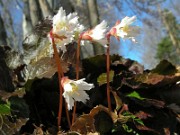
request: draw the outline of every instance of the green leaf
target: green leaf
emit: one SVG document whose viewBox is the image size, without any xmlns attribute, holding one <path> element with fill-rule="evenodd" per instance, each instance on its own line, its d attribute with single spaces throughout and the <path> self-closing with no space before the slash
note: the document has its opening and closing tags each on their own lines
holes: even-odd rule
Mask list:
<svg viewBox="0 0 180 135">
<path fill-rule="evenodd" d="M 136 121 L 138 124 L 143 125 L 144 125 L 144 124 L 142 120 L 138 118 L 135 118 L 134 121 Z"/>
<path fill-rule="evenodd" d="M 5 104 L 0 104 L 0 115 L 10 115 L 11 114 L 10 107 L 10 103 L 9 102 Z"/>
<path fill-rule="evenodd" d="M 100 85 L 106 84 L 107 82 L 107 73 L 103 73 L 98 77 L 97 81 L 99 84 Z M 114 75 L 114 71 L 111 70 L 109 76 L 109 81 L 112 82 Z"/>
<path fill-rule="evenodd" d="M 144 100 L 146 98 L 144 98 L 139 95 L 140 94 L 135 91 L 134 91 L 126 96 L 136 98 L 140 100 Z"/>
<path fill-rule="evenodd" d="M 133 132 L 133 129 L 128 127 L 128 125 L 124 124 L 122 126 L 125 131 L 129 133 Z"/>
<path fill-rule="evenodd" d="M 116 109 L 117 111 L 121 108 L 123 103 L 122 102 L 121 98 L 119 97 L 115 91 L 112 91 L 112 93 L 114 97 L 116 104 Z"/>
<path fill-rule="evenodd" d="M 141 125 L 144 125 L 143 121 L 137 117 L 133 114 L 127 111 L 123 113 L 123 116 L 129 117 L 129 119 L 131 119 L 135 122 Z"/>
</svg>

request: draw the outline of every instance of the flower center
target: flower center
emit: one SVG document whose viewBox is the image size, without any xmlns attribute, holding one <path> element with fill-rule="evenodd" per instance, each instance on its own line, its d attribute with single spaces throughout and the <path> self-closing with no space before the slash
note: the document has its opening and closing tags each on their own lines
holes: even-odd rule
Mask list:
<svg viewBox="0 0 180 135">
<path fill-rule="evenodd" d="M 129 29 L 129 28 L 126 24 L 126 26 L 120 28 L 121 30 L 127 33 L 128 33 Z"/>
<path fill-rule="evenodd" d="M 78 95 L 80 95 L 78 92 L 78 86 L 76 84 L 72 83 L 69 84 L 72 86 L 72 91 L 70 92 L 75 93 Z"/>
<path fill-rule="evenodd" d="M 68 28 L 66 22 L 59 22 L 61 23 L 57 23 L 55 26 L 57 30 L 63 29 L 67 30 Z"/>
</svg>

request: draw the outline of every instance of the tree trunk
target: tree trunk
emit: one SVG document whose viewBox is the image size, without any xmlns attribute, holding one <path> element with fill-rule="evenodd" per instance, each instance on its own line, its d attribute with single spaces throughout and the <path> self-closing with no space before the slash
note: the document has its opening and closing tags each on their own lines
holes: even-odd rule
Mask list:
<svg viewBox="0 0 180 135">
<path fill-rule="evenodd" d="M 29 5 L 28 0 L 24 0 L 24 4 L 23 15 L 23 20 L 22 24 L 23 34 L 23 38 L 25 38 L 29 33 L 30 31 L 31 33 L 33 26 L 32 28 L 32 24 L 29 9 Z"/>
<path fill-rule="evenodd" d="M 3 8 L 4 12 L 3 16 L 6 17 L 1 19 L 4 19 L 9 20 L 5 23 L 4 24 L 4 28 L 10 33 L 7 39 L 8 46 L 9 45 L 10 45 L 14 47 L 14 49 L 15 49 L 19 48 L 16 46 L 18 45 L 17 36 L 14 30 L 13 25 L 13 19 L 11 15 L 9 9 L 8 11 L 8 7 L 7 4 L 9 4 L 5 2 L 1 0 L 0 1 L 0 3 Z"/>
<path fill-rule="evenodd" d="M 180 56 L 180 43 L 178 39 L 176 34 L 174 33 L 173 32 L 173 28 L 172 30 L 171 25 L 168 21 L 166 17 L 166 14 L 165 14 L 163 15 L 162 16 L 163 22 L 166 29 L 167 30 L 171 40 L 173 44 L 173 45 L 176 49 L 177 54 L 179 54 Z"/>
<path fill-rule="evenodd" d="M 74 7 L 70 1 L 71 0 L 60 0 L 60 4 L 66 12 L 68 14 L 74 12 Z"/>
<path fill-rule="evenodd" d="M 1 27 L 0 32 L 0 45 L 7 45 L 6 39 L 7 37 L 5 29 L 3 20 L 2 19 L 0 15 L 0 29 Z"/>
<path fill-rule="evenodd" d="M 169 18 L 170 16 L 172 17 L 173 15 L 170 15 L 172 14 L 168 11 L 162 11 L 160 5 L 158 5 L 158 9 L 159 13 L 162 18 L 163 23 L 168 33 L 173 45 L 176 49 L 177 54 L 179 54 L 180 56 L 180 42 L 179 42 L 177 33 L 175 31 L 179 30 L 178 29 L 175 25 L 177 25 L 173 23 L 177 23 L 175 22 L 171 22 L 176 20 L 172 20 L 175 18 Z"/>
<path fill-rule="evenodd" d="M 50 8 L 53 9 L 54 9 L 54 0 L 47 0 L 48 3 Z"/>
<path fill-rule="evenodd" d="M 93 27 L 95 27 L 98 23 L 99 25 L 100 20 L 99 22 L 99 16 L 97 4 L 96 0 L 87 0 L 87 4 L 89 13 L 89 18 L 90 26 Z M 94 53 L 95 55 L 104 53 L 104 48 L 102 46 L 95 44 L 93 45 L 94 51 Z"/>
<path fill-rule="evenodd" d="M 42 17 L 40 6 L 38 1 L 36 0 L 30 0 L 28 1 L 30 6 L 29 7 L 30 11 L 30 15 L 33 27 L 34 26 L 35 26 L 38 22 L 39 21 L 43 18 Z"/>
<path fill-rule="evenodd" d="M 44 19 L 45 18 L 49 16 L 53 16 L 53 12 L 48 3 L 47 0 L 39 0 L 39 2 Z"/>
</svg>

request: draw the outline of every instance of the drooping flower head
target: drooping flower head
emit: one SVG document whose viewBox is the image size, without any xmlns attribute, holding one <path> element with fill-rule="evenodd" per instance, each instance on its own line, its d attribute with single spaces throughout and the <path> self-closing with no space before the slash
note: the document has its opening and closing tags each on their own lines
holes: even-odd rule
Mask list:
<svg viewBox="0 0 180 135">
<path fill-rule="evenodd" d="M 87 40 L 99 43 L 100 44 L 105 47 L 106 47 L 107 43 L 106 35 L 107 31 L 107 23 L 106 21 L 102 21 L 101 23 L 96 26 L 92 29 L 84 32 L 80 35 L 80 38 L 83 40 Z"/>
<path fill-rule="evenodd" d="M 136 16 L 129 17 L 125 16 L 127 17 L 123 18 L 121 22 L 119 21 L 117 21 L 114 27 L 112 27 L 109 33 L 111 35 L 115 37 L 119 40 L 121 39 L 119 38 L 128 38 L 132 40 L 134 42 L 136 42 L 135 37 L 136 36 L 140 33 L 140 28 L 137 26 L 130 25 L 136 20 Z"/>
<path fill-rule="evenodd" d="M 72 42 L 77 36 L 78 35 L 84 30 L 84 26 L 80 25 L 78 21 L 78 18 L 77 13 L 70 13 L 70 14 L 66 16 L 66 14 L 65 10 L 61 7 L 58 12 L 53 18 L 53 22 L 52 35 L 54 39 L 56 45 L 60 47 L 59 48 L 65 52 L 66 50 L 65 44 L 66 45 Z"/>
<path fill-rule="evenodd" d="M 93 84 L 89 84 L 83 80 L 85 80 L 86 79 L 81 79 L 76 81 L 72 80 L 71 80 L 67 77 L 63 77 L 61 80 L 61 84 L 64 89 L 64 91 L 63 95 L 66 101 L 68 106 L 68 110 L 71 110 L 74 105 L 74 101 L 79 101 L 85 103 L 86 103 L 86 100 L 89 100 L 89 96 L 85 91 L 85 90 L 89 90 L 93 88 L 94 86 Z"/>
</svg>

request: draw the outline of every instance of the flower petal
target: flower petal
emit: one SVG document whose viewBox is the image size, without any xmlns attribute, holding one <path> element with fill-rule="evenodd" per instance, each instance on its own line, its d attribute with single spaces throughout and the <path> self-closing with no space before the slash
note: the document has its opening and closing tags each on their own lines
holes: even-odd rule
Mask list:
<svg viewBox="0 0 180 135">
<path fill-rule="evenodd" d="M 78 94 L 74 94 L 73 97 L 75 101 L 80 101 L 84 103 L 86 103 L 87 100 L 89 100 L 89 95 L 84 91 L 78 91 Z"/>
<path fill-rule="evenodd" d="M 74 99 L 68 94 L 70 93 L 64 92 L 63 95 L 66 101 L 68 106 L 68 110 L 72 110 L 72 108 L 74 105 Z"/>
</svg>

